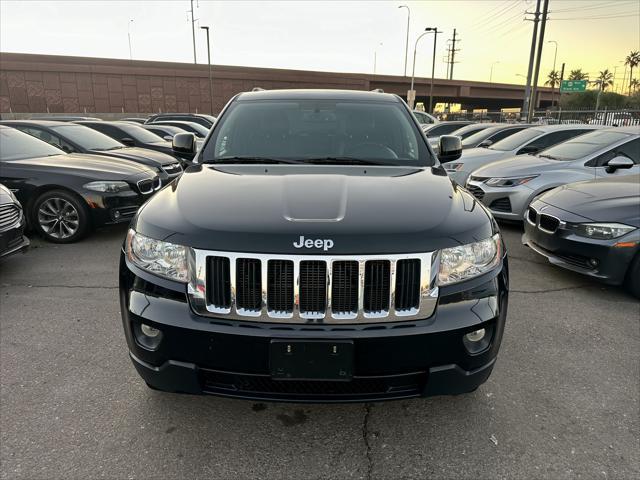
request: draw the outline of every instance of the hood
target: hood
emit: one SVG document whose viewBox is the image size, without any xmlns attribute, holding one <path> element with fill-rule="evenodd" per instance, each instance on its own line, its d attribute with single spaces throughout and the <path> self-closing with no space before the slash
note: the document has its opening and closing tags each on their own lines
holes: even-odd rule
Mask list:
<svg viewBox="0 0 640 480">
<path fill-rule="evenodd" d="M 640 175 L 628 175 L 608 179 L 587 181 L 569 184 L 555 189 L 541 197 L 539 200 L 568 212 L 573 213 L 597 222 L 618 222 L 640 227 Z"/>
<path fill-rule="evenodd" d="M 486 209 L 465 190 L 454 186 L 442 168 L 271 165 L 266 166 L 222 166 L 201 165 L 188 168 L 180 178 L 154 196 L 140 212 L 133 227 L 148 236 L 198 248 L 246 252 L 314 254 L 328 253 L 318 249 L 294 249 L 293 244 L 303 236 L 307 239 L 331 239 L 334 245 L 330 254 L 425 252 L 488 238 L 494 232 L 494 225 Z"/>
<path fill-rule="evenodd" d="M 127 147 L 118 149 L 105 151 L 99 151 L 91 152 L 105 156 L 130 160 L 156 169 L 164 165 L 173 164 L 177 162 L 175 158 L 165 153 L 148 149 L 135 147 Z"/>
<path fill-rule="evenodd" d="M 571 163 L 569 162 L 553 160 L 533 155 L 510 155 L 506 159 L 493 162 L 472 172 L 474 176 L 483 177 L 509 177 L 522 175 L 537 174 L 552 170 L 561 170 Z"/>
<path fill-rule="evenodd" d="M 66 155 L 58 155 L 17 160 L 9 162 L 24 168 L 30 168 L 44 173 L 49 172 L 57 174 L 61 173 L 91 178 L 98 180 L 103 179 L 113 180 L 144 176 L 155 176 L 155 172 L 145 166 L 136 163 L 93 154 L 88 155 L 82 154 L 70 154 Z"/>
</svg>

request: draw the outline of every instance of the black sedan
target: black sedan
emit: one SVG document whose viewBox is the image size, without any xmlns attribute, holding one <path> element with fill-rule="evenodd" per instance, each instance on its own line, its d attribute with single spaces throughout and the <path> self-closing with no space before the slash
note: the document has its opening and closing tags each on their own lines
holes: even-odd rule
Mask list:
<svg viewBox="0 0 640 480">
<path fill-rule="evenodd" d="M 212 127 L 216 120 L 216 117 L 210 115 L 202 114 L 180 113 L 162 113 L 160 114 L 151 115 L 146 121 L 147 124 L 154 123 L 161 121 L 171 121 L 176 120 L 193 122 L 201 125 L 209 129 Z"/>
<path fill-rule="evenodd" d="M 134 216 L 138 209 L 160 186 L 160 180 L 156 172 L 140 164 L 96 155 L 69 154 L 32 136 L 9 127 L 0 126 L 0 182 L 13 191 L 24 208 L 27 224 L 47 240 L 58 243 L 69 243 L 80 239 L 93 228 L 112 223 L 127 222 Z"/>
<path fill-rule="evenodd" d="M 525 231 L 523 242 L 538 253 L 548 258 L 550 262 L 561 267 L 584 274 L 614 285 L 625 284 L 633 295 L 640 298 L 640 175 L 627 175 L 570 184 L 552 190 L 533 201 L 525 215 Z"/>
<path fill-rule="evenodd" d="M 25 218 L 21 204 L 10 190 L 4 186 L 0 184 L 0 257 L 4 257 L 17 252 L 26 250 L 29 245 L 29 240 L 24 236 L 25 222 Z"/>
<path fill-rule="evenodd" d="M 447 121 L 434 124 L 428 124 L 420 125 L 427 138 L 438 137 L 445 135 L 450 135 L 455 131 L 474 122 L 470 121 Z"/>
<path fill-rule="evenodd" d="M 97 154 L 139 163 L 157 171 L 163 185 L 170 182 L 182 173 L 182 168 L 179 162 L 172 155 L 144 148 L 128 147 L 114 139 L 94 129 L 79 124 L 48 121 L 13 120 L 15 121 L 4 121 L 0 123 L 18 129 L 69 153 Z"/>
</svg>

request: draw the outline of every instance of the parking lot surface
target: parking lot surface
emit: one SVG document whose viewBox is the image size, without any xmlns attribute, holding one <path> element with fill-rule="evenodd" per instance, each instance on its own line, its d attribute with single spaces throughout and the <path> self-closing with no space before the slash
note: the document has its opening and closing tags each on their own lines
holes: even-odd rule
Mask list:
<svg viewBox="0 0 640 480">
<path fill-rule="evenodd" d="M 126 227 L 104 229 L 79 244 L 59 246 L 35 240 L 28 254 L 15 256 L 0 262 L 0 413 L 1 478 L 426 478 L 640 478 L 640 303 L 620 290 L 553 267 L 520 244 L 521 228 L 504 224 L 503 231 L 510 257 L 511 289 L 508 321 L 498 362 L 489 381 L 470 395 L 370 404 L 328 405 L 277 404 L 162 393 L 147 389 L 129 361 L 119 313 L 117 282 L 118 253 Z"/>
</svg>

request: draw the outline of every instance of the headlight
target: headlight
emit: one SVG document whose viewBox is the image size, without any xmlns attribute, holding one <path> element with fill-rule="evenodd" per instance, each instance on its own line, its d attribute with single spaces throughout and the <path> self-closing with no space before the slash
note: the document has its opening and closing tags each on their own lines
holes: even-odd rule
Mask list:
<svg viewBox="0 0 640 480">
<path fill-rule="evenodd" d="M 461 170 L 464 164 L 462 163 L 445 163 L 444 166 L 445 170 L 450 171 L 457 171 Z"/>
<path fill-rule="evenodd" d="M 539 175 L 532 175 L 532 176 L 513 178 L 491 178 L 485 181 L 486 185 L 497 187 L 512 187 L 522 185 L 527 183 Z"/>
<path fill-rule="evenodd" d="M 123 191 L 130 190 L 130 188 L 127 182 L 121 181 L 95 181 L 83 185 L 83 188 L 94 191 L 106 193 L 115 193 Z"/>
<path fill-rule="evenodd" d="M 628 225 L 616 223 L 586 223 L 576 225 L 576 234 L 583 237 L 606 240 L 607 239 L 613 239 L 624 235 L 636 229 L 636 228 Z"/>
<path fill-rule="evenodd" d="M 447 285 L 467 280 L 487 272 L 494 268 L 499 263 L 501 256 L 501 241 L 499 233 L 490 238 L 470 244 L 444 249 L 440 253 L 440 262 L 438 278 L 439 285 Z"/>
<path fill-rule="evenodd" d="M 138 267 L 153 274 L 173 280 L 181 282 L 186 282 L 188 278 L 187 255 L 187 247 L 149 238 L 130 229 L 127 236 L 126 245 L 126 254 L 128 259 Z"/>
</svg>

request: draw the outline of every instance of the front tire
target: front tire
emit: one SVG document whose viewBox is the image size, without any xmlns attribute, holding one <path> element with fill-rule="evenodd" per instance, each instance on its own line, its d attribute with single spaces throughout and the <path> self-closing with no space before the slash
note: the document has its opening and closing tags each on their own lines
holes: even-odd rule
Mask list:
<svg viewBox="0 0 640 480">
<path fill-rule="evenodd" d="M 89 230 L 89 217 L 86 205 L 74 195 L 62 190 L 47 191 L 35 200 L 32 211 L 33 229 L 46 240 L 55 243 L 72 243 L 81 239 Z"/>
</svg>

